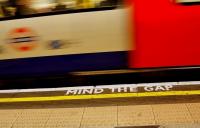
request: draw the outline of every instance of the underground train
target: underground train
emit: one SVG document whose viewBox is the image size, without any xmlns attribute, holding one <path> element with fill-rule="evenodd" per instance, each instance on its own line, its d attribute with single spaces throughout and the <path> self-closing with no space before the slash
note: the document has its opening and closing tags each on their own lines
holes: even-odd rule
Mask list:
<svg viewBox="0 0 200 128">
<path fill-rule="evenodd" d="M 75 71 L 83 71 L 106 70 L 118 69 L 141 68 L 152 68 L 178 66 L 187 66 L 200 65 L 199 59 L 195 59 L 200 53 L 198 49 L 200 20 L 199 15 L 200 9 L 199 4 L 200 0 L 111 0 L 0 0 L 0 76 L 20 75 L 57 74 Z M 189 41 L 192 46 L 187 45 Z"/>
<path fill-rule="evenodd" d="M 126 68 L 127 52 L 130 48 L 129 44 L 130 40 L 130 36 L 128 33 L 128 29 L 129 25 L 127 24 L 128 20 L 129 9 L 125 6 L 123 1 L 117 0 L 59 0 L 55 1 L 49 0 L 32 0 L 32 2 L 25 0 L 20 0 L 13 3 L 16 5 L 11 4 L 7 4 L 8 7 L 3 9 L 10 13 L 2 15 L 0 23 L 1 27 L 0 38 L 1 43 L 0 46 L 0 66 L 1 74 L 7 75 L 12 74 L 17 74 L 26 75 L 27 73 L 34 74 L 45 74 L 75 71 L 86 70 L 96 70 L 117 69 Z"/>
</svg>

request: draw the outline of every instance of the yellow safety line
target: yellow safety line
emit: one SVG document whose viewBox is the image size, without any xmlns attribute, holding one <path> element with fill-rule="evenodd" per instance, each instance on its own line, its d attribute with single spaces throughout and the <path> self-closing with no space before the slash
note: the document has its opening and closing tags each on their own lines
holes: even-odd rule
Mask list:
<svg viewBox="0 0 200 128">
<path fill-rule="evenodd" d="M 125 93 L 107 94 L 101 94 L 87 95 L 83 95 L 63 96 L 58 96 L 40 97 L 29 97 L 11 98 L 0 98 L 0 103 L 13 102 L 23 102 L 40 101 L 51 101 L 68 100 L 75 100 L 92 99 L 101 99 L 116 98 L 120 98 L 137 97 L 148 97 L 165 96 L 173 96 L 190 95 L 200 95 L 200 90 L 193 90 L 189 91 L 176 91 L 158 92 L 150 92 L 132 93 Z"/>
</svg>

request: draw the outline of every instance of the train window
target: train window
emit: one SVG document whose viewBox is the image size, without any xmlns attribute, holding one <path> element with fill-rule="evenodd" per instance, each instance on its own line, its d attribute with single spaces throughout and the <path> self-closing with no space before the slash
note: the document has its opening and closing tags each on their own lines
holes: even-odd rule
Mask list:
<svg viewBox="0 0 200 128">
<path fill-rule="evenodd" d="M 32 6 L 36 11 L 37 13 L 50 12 L 60 11 L 73 10 L 85 9 L 92 8 L 110 7 L 114 7 L 119 5 L 119 0 L 33 0 L 32 5 Z"/>
<path fill-rule="evenodd" d="M 46 14 L 46 13 L 50 14 L 56 12 L 60 12 L 75 11 L 79 10 L 83 11 L 89 9 L 98 9 L 110 7 L 117 7 L 121 5 L 122 4 L 122 0 L 0 0 L 0 18 L 7 17 L 13 17 L 17 18 L 19 17 L 35 15 L 39 14 L 42 16 L 41 14 Z"/>
<path fill-rule="evenodd" d="M 176 0 L 179 2 L 200 2 L 200 0 Z"/>
<path fill-rule="evenodd" d="M 179 3 L 183 3 L 181 4 L 189 5 L 200 4 L 200 0 L 175 0 Z"/>
<path fill-rule="evenodd" d="M 13 2 L 8 0 L 0 0 L 0 18 L 14 16 L 15 14 L 16 9 L 17 8 L 13 7 Z"/>
</svg>

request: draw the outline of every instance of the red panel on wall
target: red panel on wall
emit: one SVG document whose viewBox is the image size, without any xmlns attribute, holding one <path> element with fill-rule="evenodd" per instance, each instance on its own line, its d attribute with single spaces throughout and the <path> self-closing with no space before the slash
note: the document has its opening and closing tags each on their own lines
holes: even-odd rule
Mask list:
<svg viewBox="0 0 200 128">
<path fill-rule="evenodd" d="M 130 64 L 132 68 L 141 68 L 160 67 L 183 66 L 191 66 L 200 65 L 200 5 L 186 6 L 179 4 L 172 0 L 130 0 L 134 6 L 134 11 L 133 16 L 135 24 L 134 28 L 136 33 L 134 34 L 135 38 L 136 46 L 136 51 L 131 52 L 130 59 Z"/>
</svg>

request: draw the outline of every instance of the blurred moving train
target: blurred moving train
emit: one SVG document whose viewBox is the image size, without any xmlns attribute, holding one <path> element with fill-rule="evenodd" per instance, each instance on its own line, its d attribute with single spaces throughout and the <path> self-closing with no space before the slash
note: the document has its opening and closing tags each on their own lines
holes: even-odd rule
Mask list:
<svg viewBox="0 0 200 128">
<path fill-rule="evenodd" d="M 194 62 L 185 64 L 185 61 L 179 63 L 174 61 L 181 57 L 171 53 L 166 50 L 172 51 L 180 46 L 182 40 L 185 44 L 190 38 L 190 44 L 198 42 L 196 30 L 200 27 L 199 23 L 199 4 L 200 0 L 127 0 L 0 0 L 0 76 L 31 75 L 56 74 L 60 74 L 73 71 L 86 71 L 114 69 L 141 68 L 146 68 L 168 66 L 190 66 Z M 197 6 L 193 7 L 179 6 L 179 3 L 191 5 L 196 4 Z M 183 36 L 185 31 L 188 33 L 194 33 L 187 36 Z M 200 52 L 196 51 L 187 55 L 199 54 Z M 193 22 L 193 26 L 187 25 L 189 22 Z M 178 44 L 171 47 L 169 43 Z M 174 29 L 177 25 L 180 29 Z M 196 65 L 200 65 L 199 60 Z M 191 17 L 187 15 L 192 14 Z M 185 25 L 183 28 L 181 25 Z"/>
<path fill-rule="evenodd" d="M 198 67 L 200 66 L 200 59 L 198 59 L 200 55 L 200 49 L 199 51 L 200 43 L 200 37 L 199 39 L 200 31 L 200 0 L 138 0 L 132 0 L 132 5 L 134 5 L 134 10 L 135 12 L 132 16 L 135 23 L 135 38 L 135 50 L 131 52 L 130 65 L 133 68 L 173 68 L 173 67 L 177 68 Z"/>
<path fill-rule="evenodd" d="M 65 73 L 70 71 L 91 70 L 119 69 L 127 67 L 127 52 L 129 49 L 129 37 L 127 20 L 128 22 L 128 10 L 124 5 L 123 1 L 119 0 L 14 0 L 2 0 L 0 5 L 1 9 L 1 16 L 0 27 L 1 25 L 0 38 L 1 43 L 0 46 L 0 75 L 17 75 L 38 74 Z"/>
</svg>

